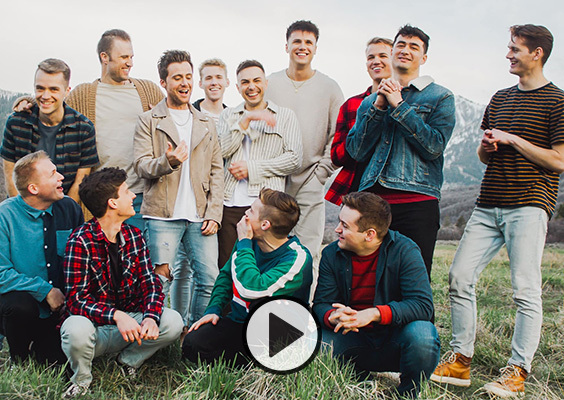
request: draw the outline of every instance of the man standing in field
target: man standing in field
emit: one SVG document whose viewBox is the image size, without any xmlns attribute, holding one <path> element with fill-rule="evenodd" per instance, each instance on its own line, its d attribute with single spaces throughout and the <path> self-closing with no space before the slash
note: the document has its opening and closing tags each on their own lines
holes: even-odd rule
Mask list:
<svg viewBox="0 0 564 400">
<path fill-rule="evenodd" d="M 498 91 L 487 106 L 481 127 L 484 132 L 478 151 L 479 160 L 487 165 L 476 207 L 468 222 L 449 273 L 452 328 L 451 351 L 447 352 L 430 379 L 458 386 L 470 386 L 470 366 L 474 350 L 477 320 L 475 286 L 480 274 L 500 248 L 505 244 L 508 252 L 516 313 L 511 356 L 499 379 L 484 386 L 486 392 L 505 398 L 524 393 L 524 382 L 531 368 L 531 362 L 539 344 L 542 324 L 542 291 L 541 262 L 546 235 L 548 218 L 554 213 L 560 175 L 564 170 L 564 92 L 545 78 L 543 68 L 553 48 L 553 36 L 545 27 L 527 24 L 510 27 L 511 36 L 506 57 L 510 62 L 509 73 L 519 76 L 519 83 L 512 87 Z"/>
<path fill-rule="evenodd" d="M 286 191 L 297 199 L 301 212 L 300 220 L 294 229 L 295 234 L 310 251 L 314 260 L 314 265 L 317 265 L 324 231 L 325 212 L 324 201 L 324 184 L 335 168 L 331 161 L 330 151 L 339 109 L 344 100 L 342 92 L 338 84 L 326 75 L 312 68 L 311 63 L 316 52 L 319 33 L 317 26 L 310 21 L 301 21 L 293 22 L 286 31 L 286 51 L 289 56 L 289 64 L 288 68 L 272 74 L 268 77 L 269 85 L 266 98 L 273 101 L 279 106 L 289 108 L 296 113 L 300 126 L 304 151 L 301 169 L 287 178 Z M 317 280 L 314 266 L 314 280 Z"/>
</svg>

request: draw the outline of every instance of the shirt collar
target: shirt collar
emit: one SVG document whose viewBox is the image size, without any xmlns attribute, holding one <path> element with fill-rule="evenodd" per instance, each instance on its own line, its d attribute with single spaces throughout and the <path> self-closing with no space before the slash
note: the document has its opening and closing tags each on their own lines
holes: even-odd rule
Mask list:
<svg viewBox="0 0 564 400">
<path fill-rule="evenodd" d="M 95 240 L 100 241 L 104 241 L 109 242 L 98 221 L 94 216 L 91 222 L 91 227 L 93 236 Z M 121 228 L 122 229 L 118 233 L 118 237 L 120 241 L 120 247 L 123 247 L 125 245 L 126 241 L 123 222 Z"/>
<path fill-rule="evenodd" d="M 423 90 L 432 83 L 434 82 L 434 79 L 430 76 L 426 75 L 424 76 L 420 76 L 417 78 L 410 81 L 408 86 L 414 86 L 417 90 L 421 91 Z"/>
<path fill-rule="evenodd" d="M 53 207 L 52 203 L 46 210 L 40 210 L 33 207 L 26 203 L 24 199 L 18 194 L 16 198 L 16 202 L 18 202 L 27 213 L 35 219 L 40 218 L 44 213 L 48 213 L 51 215 L 53 215 L 52 209 Z"/>
<path fill-rule="evenodd" d="M 267 104 L 266 109 L 268 109 L 273 112 L 273 113 L 278 114 L 279 110 L 279 108 L 276 104 L 271 101 L 267 101 Z M 242 102 L 234 108 L 234 112 L 237 113 L 243 113 L 246 111 L 244 107 L 246 102 Z"/>
</svg>

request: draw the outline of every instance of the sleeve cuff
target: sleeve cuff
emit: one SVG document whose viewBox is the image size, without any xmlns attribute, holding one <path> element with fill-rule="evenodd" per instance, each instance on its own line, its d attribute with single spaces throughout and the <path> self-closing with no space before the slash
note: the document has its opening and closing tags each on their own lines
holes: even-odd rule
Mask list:
<svg viewBox="0 0 564 400">
<path fill-rule="evenodd" d="M 331 309 L 329 309 L 325 314 L 323 320 L 326 326 L 332 329 L 334 327 L 329 321 L 329 317 L 331 314 L 335 309 L 333 308 Z"/>
<path fill-rule="evenodd" d="M 205 310 L 204 315 L 215 314 L 219 316 L 221 316 L 222 312 L 221 308 L 218 306 L 210 306 Z"/>
<path fill-rule="evenodd" d="M 379 311 L 381 315 L 381 319 L 379 325 L 390 325 L 392 321 L 392 311 L 390 307 L 386 305 L 382 305 L 384 306 L 376 306 L 376 307 Z"/>
<path fill-rule="evenodd" d="M 237 244 L 237 249 L 252 249 L 252 240 L 247 238 L 246 238 L 243 239 L 238 241 Z"/>
</svg>

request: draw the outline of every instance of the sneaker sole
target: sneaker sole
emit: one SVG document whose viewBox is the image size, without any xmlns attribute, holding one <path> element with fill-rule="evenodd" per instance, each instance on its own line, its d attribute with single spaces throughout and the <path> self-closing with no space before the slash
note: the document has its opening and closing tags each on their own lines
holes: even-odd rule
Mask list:
<svg viewBox="0 0 564 400">
<path fill-rule="evenodd" d="M 452 385 L 462 387 L 466 387 L 470 386 L 472 380 L 468 379 L 462 379 L 432 374 L 430 378 L 428 378 L 432 381 L 439 383 L 451 384 Z"/>
<path fill-rule="evenodd" d="M 503 398 L 515 398 L 520 397 L 524 395 L 524 392 L 515 392 L 504 389 L 496 385 L 490 383 L 483 385 L 483 388 L 487 393 L 492 394 L 498 397 Z"/>
</svg>

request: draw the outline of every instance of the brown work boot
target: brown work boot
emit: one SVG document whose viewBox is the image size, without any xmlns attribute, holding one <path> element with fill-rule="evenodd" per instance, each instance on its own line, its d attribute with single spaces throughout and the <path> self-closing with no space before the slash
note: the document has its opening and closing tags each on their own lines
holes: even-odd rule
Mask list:
<svg viewBox="0 0 564 400">
<path fill-rule="evenodd" d="M 496 381 L 485 384 L 483 389 L 490 394 L 493 394 L 501 398 L 507 398 L 520 396 L 524 394 L 524 382 L 528 375 L 527 371 L 520 367 L 515 365 L 509 365 L 500 369 L 501 375 Z"/>
<path fill-rule="evenodd" d="M 431 375 L 430 380 L 439 383 L 445 383 L 457 386 L 466 387 L 470 386 L 471 382 L 470 377 L 470 371 L 471 357 L 467 357 L 459 353 L 449 351 L 444 356 L 432 375 Z"/>
</svg>

